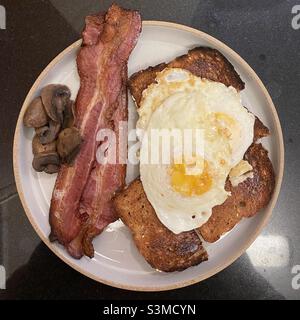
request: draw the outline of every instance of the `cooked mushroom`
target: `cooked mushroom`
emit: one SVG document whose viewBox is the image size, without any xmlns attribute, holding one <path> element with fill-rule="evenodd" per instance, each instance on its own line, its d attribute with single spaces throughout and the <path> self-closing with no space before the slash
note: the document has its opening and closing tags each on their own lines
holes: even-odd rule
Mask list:
<svg viewBox="0 0 300 320">
<path fill-rule="evenodd" d="M 82 140 L 80 133 L 78 129 L 74 127 L 70 128 L 67 128 L 60 132 L 57 142 L 57 151 L 61 158 L 62 158 L 63 162 L 70 163 L 72 162 L 79 151 Z"/>
<path fill-rule="evenodd" d="M 29 105 L 24 115 L 23 122 L 25 126 L 30 127 L 35 127 L 33 128 L 41 127 L 47 124 L 48 120 L 47 114 L 46 113 L 42 102 L 41 97 L 36 97 Z"/>
<path fill-rule="evenodd" d="M 61 127 L 60 123 L 55 122 L 52 120 L 50 120 L 48 126 L 46 126 L 39 128 L 36 129 L 36 133 L 39 137 L 41 143 L 44 144 L 48 144 L 54 141 L 57 137 L 61 128 Z"/>
<path fill-rule="evenodd" d="M 62 124 L 63 122 L 63 113 L 65 109 L 65 107 L 69 100 L 71 95 L 70 89 L 67 86 L 58 84 L 50 84 L 42 89 L 41 94 L 41 98 L 47 114 L 53 121 Z"/>
<path fill-rule="evenodd" d="M 63 128 L 70 128 L 74 126 L 74 102 L 73 100 L 69 100 L 69 101 L 66 105 L 64 113 Z"/>
<path fill-rule="evenodd" d="M 48 173 L 53 173 L 58 172 L 60 163 L 59 157 L 57 153 L 55 152 L 43 152 L 45 153 L 40 153 L 35 155 L 32 164 L 33 168 L 37 171 L 40 172 L 44 171 Z"/>
<path fill-rule="evenodd" d="M 56 141 L 53 142 L 45 145 L 41 144 L 40 139 L 38 135 L 35 135 L 32 142 L 32 149 L 34 156 L 33 164 L 33 168 L 37 171 L 44 171 L 47 173 L 53 173 L 58 172 L 60 165 L 59 157 L 56 151 Z"/>
<path fill-rule="evenodd" d="M 41 153 L 50 152 L 56 152 L 56 141 L 54 141 L 48 144 L 44 144 L 44 146 L 40 141 L 40 137 L 36 134 L 33 139 L 32 142 L 32 151 L 34 155 Z"/>
<path fill-rule="evenodd" d="M 60 166 L 58 165 L 52 164 L 48 164 L 44 170 L 44 172 L 50 174 L 57 173 L 59 170 Z"/>
<path fill-rule="evenodd" d="M 45 126 L 37 128 L 35 128 L 35 132 L 38 137 L 39 137 L 43 136 L 46 132 L 48 129 L 49 131 L 49 129 L 48 125 L 45 125 Z"/>
</svg>

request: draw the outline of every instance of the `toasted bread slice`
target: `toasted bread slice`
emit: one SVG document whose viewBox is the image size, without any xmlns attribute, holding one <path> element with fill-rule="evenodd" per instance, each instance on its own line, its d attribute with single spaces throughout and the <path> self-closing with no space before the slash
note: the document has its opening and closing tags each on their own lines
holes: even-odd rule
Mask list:
<svg viewBox="0 0 300 320">
<path fill-rule="evenodd" d="M 249 178 L 235 187 L 232 186 L 229 180 L 227 180 L 225 188 L 226 190 L 231 192 L 231 196 L 221 205 L 214 207 L 210 219 L 202 226 L 198 230 L 205 241 L 210 242 L 215 242 L 225 233 L 232 229 L 243 217 L 251 217 L 268 204 L 271 198 L 275 183 L 275 177 L 273 167 L 268 155 L 268 153 L 261 144 L 252 144 L 247 151 L 244 157 L 251 165 L 253 168 L 253 178 Z"/>
<path fill-rule="evenodd" d="M 209 220 L 199 231 L 207 242 L 213 242 L 219 239 L 221 235 L 233 228 L 244 216 L 252 216 L 269 202 L 274 185 L 274 174 L 271 163 L 267 155 L 267 151 L 260 145 L 252 145 L 249 149 L 247 153 L 250 163 L 255 162 L 256 169 L 254 179 L 244 182 L 233 188 L 228 180 L 226 186 L 227 190 L 233 190 L 232 195 L 225 203 L 214 208 L 212 217 Z M 204 47 L 199 47 L 189 51 L 186 55 L 181 56 L 168 63 L 163 63 L 156 66 L 147 68 L 132 75 L 129 80 L 129 88 L 137 107 L 139 109 L 143 91 L 151 84 L 155 82 L 156 74 L 167 67 L 174 67 L 186 69 L 193 73 L 194 75 L 212 80 L 221 82 L 228 86 L 232 86 L 239 90 L 244 89 L 244 84 L 235 70 L 228 60 L 220 53 L 217 50 Z M 256 117 L 254 128 L 254 144 L 258 140 L 269 135 L 269 129 Z M 261 188 L 262 194 L 256 193 L 249 198 L 247 192 L 257 190 Z M 238 204 L 244 203 L 244 199 L 246 206 L 242 211 Z M 261 153 L 263 157 L 256 162 L 256 156 Z M 264 171 L 264 165 L 267 174 L 264 178 L 260 176 Z"/>
<path fill-rule="evenodd" d="M 138 107 L 142 97 L 142 93 L 150 84 L 155 82 L 156 74 L 167 67 L 172 68 L 181 68 L 189 71 L 196 76 L 223 83 L 227 86 L 232 86 L 239 91 L 244 89 L 245 85 L 232 65 L 218 50 L 206 47 L 197 47 L 188 51 L 187 54 L 181 56 L 168 63 L 164 63 L 140 71 L 132 75 L 129 80 L 129 89 Z"/>
<path fill-rule="evenodd" d="M 239 91 L 244 89 L 245 85 L 234 68 L 226 58 L 217 50 L 205 47 L 198 47 L 191 50 L 186 54 L 179 57 L 168 63 L 162 63 L 156 66 L 152 67 L 151 66 L 132 75 L 129 80 L 128 84 L 132 96 L 135 101 L 137 108 L 139 108 L 142 96 L 142 92 L 151 84 L 154 83 L 157 73 L 168 67 L 180 68 L 185 69 L 197 76 L 220 82 L 228 86 L 232 86 Z M 269 129 L 256 117 L 254 132 L 254 141 L 266 136 L 269 135 Z"/>
<path fill-rule="evenodd" d="M 113 202 L 117 213 L 121 219 L 130 229 L 137 247 L 140 252 L 151 266 L 156 269 L 167 272 L 176 271 L 180 271 L 192 266 L 196 265 L 208 259 L 207 253 L 203 247 L 200 239 L 195 231 L 186 232 L 176 235 L 169 230 L 159 221 L 153 208 L 149 202 L 144 191 L 141 181 L 138 179 L 134 181 L 125 189 L 114 198 Z"/>
</svg>

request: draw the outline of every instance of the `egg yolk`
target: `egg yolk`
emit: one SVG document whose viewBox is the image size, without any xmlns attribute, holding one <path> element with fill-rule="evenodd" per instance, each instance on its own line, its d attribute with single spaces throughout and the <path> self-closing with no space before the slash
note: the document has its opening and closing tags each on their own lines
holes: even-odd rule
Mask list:
<svg viewBox="0 0 300 320">
<path fill-rule="evenodd" d="M 204 161 L 204 169 L 200 175 L 187 175 L 186 173 L 187 165 L 183 163 L 184 164 L 173 164 L 170 169 L 171 185 L 174 190 L 178 192 L 184 196 L 201 195 L 208 191 L 212 185 L 212 178 L 208 171 L 208 165 L 206 161 Z"/>
</svg>

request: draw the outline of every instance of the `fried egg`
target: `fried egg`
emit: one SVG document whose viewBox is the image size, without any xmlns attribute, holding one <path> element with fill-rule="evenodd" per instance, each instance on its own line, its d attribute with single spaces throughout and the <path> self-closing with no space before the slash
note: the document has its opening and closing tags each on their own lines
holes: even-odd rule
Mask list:
<svg viewBox="0 0 300 320">
<path fill-rule="evenodd" d="M 137 127 L 140 131 L 141 149 L 140 177 L 147 197 L 161 222 L 170 230 L 176 234 L 198 228 L 208 220 L 214 206 L 222 204 L 230 194 L 225 189 L 225 183 L 231 169 L 239 163 L 253 140 L 254 117 L 247 109 L 242 106 L 240 94 L 232 87 L 226 87 L 224 84 L 197 77 L 185 70 L 174 68 L 166 68 L 157 75 L 156 82 L 143 91 L 142 101 L 138 110 L 139 116 Z M 169 148 L 169 162 L 163 163 L 161 154 L 158 162 L 153 163 L 153 154 L 158 152 L 162 154 L 162 145 L 155 140 L 157 148 L 155 152 L 153 148 L 153 132 L 170 132 L 172 142 Z M 201 141 L 199 149 L 196 139 L 188 139 L 193 151 L 186 154 L 185 147 L 186 139 L 176 140 L 172 134 L 175 130 L 181 133 L 182 138 L 186 132 L 200 132 Z"/>
</svg>

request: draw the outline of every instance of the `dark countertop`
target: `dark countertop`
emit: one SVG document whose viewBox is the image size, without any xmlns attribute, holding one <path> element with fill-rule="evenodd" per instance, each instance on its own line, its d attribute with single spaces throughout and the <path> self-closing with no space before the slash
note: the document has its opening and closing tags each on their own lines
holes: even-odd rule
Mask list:
<svg viewBox="0 0 300 320">
<path fill-rule="evenodd" d="M 41 71 L 60 51 L 79 38 L 85 15 L 107 8 L 111 1 L 88 0 L 44 0 L 0 0 L 0 5 L 5 6 L 7 17 L 7 30 L 0 30 L 0 109 L 1 147 L 0 160 L 0 265 L 5 265 L 7 280 L 7 290 L 0 290 L 0 299 L 15 298 L 38 298 L 137 299 L 151 298 L 164 299 L 170 298 L 193 299 L 235 299 L 271 299 L 300 298 L 300 291 L 292 288 L 292 267 L 300 264 L 300 199 L 299 195 L 300 183 L 299 159 L 300 155 L 300 113 L 299 109 L 300 97 L 299 87 L 300 81 L 300 31 L 292 28 L 292 7 L 300 2 L 295 0 L 235 0 L 227 1 L 209 0 L 167 1 L 163 0 L 143 1 L 116 1 L 126 7 L 139 9 L 144 19 L 174 21 L 202 30 L 223 41 L 241 55 L 254 69 L 264 82 L 270 93 L 276 106 L 282 125 L 286 150 L 285 161 L 285 174 L 280 196 L 269 224 L 249 250 L 226 270 L 203 282 L 186 288 L 160 293 L 139 293 L 116 289 L 100 284 L 81 275 L 62 262 L 43 244 L 34 231 L 26 217 L 15 188 L 12 164 L 12 147 L 15 124 L 24 99 L 31 86 Z"/>
</svg>

